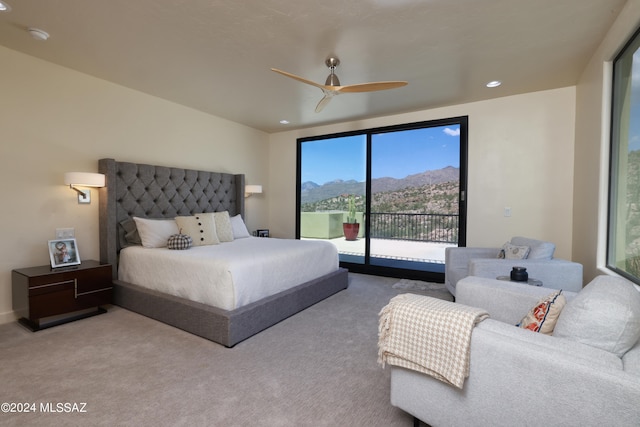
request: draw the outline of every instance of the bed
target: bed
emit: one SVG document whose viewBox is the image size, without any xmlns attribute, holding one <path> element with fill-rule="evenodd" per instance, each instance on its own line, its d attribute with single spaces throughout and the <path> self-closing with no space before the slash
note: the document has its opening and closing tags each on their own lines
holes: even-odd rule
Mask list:
<svg viewBox="0 0 640 427">
<path fill-rule="evenodd" d="M 291 277 L 279 278 L 275 276 L 270 279 L 272 290 L 265 294 L 242 296 L 242 291 L 226 303 L 211 302 L 205 299 L 195 300 L 180 293 L 150 288 L 148 284 L 134 283 L 139 280 L 134 274 L 125 275 L 127 281 L 119 278 L 118 271 L 122 260 L 124 270 L 137 271 L 124 256 L 128 251 L 146 253 L 140 248 L 127 248 L 127 231 L 123 225 L 131 222 L 134 217 L 159 219 L 193 215 L 205 212 L 226 212 L 236 220 L 244 217 L 244 174 L 219 173 L 117 161 L 113 159 L 100 159 L 99 172 L 106 175 L 106 186 L 100 189 L 100 260 L 114 267 L 114 304 L 144 315 L 229 347 L 346 288 L 348 283 L 346 270 L 339 267 L 302 279 L 297 275 L 293 283 Z M 286 239 L 269 239 L 249 237 L 237 242 L 241 252 L 260 244 L 271 246 L 284 243 Z M 263 260 L 253 253 L 257 268 L 266 269 L 269 265 L 283 262 L 271 259 Z M 204 251 L 205 246 L 195 247 L 186 251 L 165 251 L 176 252 Z M 273 254 L 275 248 L 260 249 L 264 254 Z M 233 247 L 232 242 L 219 245 L 229 249 Z M 290 238 L 291 243 L 304 243 Z M 282 288 L 279 283 L 291 282 Z"/>
</svg>

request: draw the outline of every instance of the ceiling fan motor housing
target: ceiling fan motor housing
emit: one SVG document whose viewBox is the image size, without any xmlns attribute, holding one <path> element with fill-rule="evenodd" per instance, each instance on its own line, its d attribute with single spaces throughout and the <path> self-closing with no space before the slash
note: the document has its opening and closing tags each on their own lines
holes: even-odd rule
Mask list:
<svg viewBox="0 0 640 427">
<path fill-rule="evenodd" d="M 340 82 L 337 75 L 335 73 L 335 69 L 340 63 L 339 59 L 331 57 L 325 60 L 326 66 L 330 68 L 330 74 L 327 78 L 325 82 L 325 86 L 340 86 Z"/>
</svg>

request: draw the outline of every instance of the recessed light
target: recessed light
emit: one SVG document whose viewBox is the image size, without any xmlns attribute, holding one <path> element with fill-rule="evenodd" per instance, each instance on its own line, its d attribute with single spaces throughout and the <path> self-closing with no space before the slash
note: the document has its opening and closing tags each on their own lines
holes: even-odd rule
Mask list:
<svg viewBox="0 0 640 427">
<path fill-rule="evenodd" d="M 493 81 L 491 81 L 486 84 L 486 87 L 493 88 L 500 86 L 502 83 L 501 81 L 495 80 Z"/>
<path fill-rule="evenodd" d="M 0 12 L 7 12 L 11 11 L 11 7 L 6 2 L 2 1 L 0 1 Z"/>
<path fill-rule="evenodd" d="M 280 124 L 284 124 L 285 125 L 291 123 L 288 120 L 284 119 L 279 121 Z"/>
</svg>

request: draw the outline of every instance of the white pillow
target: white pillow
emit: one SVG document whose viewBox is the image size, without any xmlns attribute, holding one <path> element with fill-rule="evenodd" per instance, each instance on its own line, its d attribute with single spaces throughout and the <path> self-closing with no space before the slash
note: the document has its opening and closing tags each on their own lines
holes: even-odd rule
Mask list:
<svg viewBox="0 0 640 427">
<path fill-rule="evenodd" d="M 240 214 L 237 215 L 230 218 L 230 220 L 233 232 L 234 239 L 242 238 L 251 237 L 242 218 Z"/>
<path fill-rule="evenodd" d="M 233 230 L 230 219 L 228 211 L 221 212 L 215 212 L 214 215 L 215 224 L 216 228 L 216 232 L 220 242 L 229 242 L 234 240 Z"/>
<path fill-rule="evenodd" d="M 217 235 L 215 221 L 213 213 L 203 213 L 190 216 L 181 216 L 174 218 L 180 231 L 180 233 L 189 235 L 193 240 L 193 245 L 196 246 L 212 245 L 219 244 L 220 242 Z"/>
<path fill-rule="evenodd" d="M 166 247 L 169 237 L 174 234 L 178 234 L 178 227 L 174 219 L 150 219 L 135 217 L 133 217 L 139 235 L 143 246 L 145 247 L 154 248 Z"/>
</svg>

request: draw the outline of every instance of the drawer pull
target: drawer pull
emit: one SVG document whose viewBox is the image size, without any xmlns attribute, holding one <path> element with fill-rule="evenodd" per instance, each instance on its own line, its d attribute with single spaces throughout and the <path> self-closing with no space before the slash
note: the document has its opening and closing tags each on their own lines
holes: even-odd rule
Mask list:
<svg viewBox="0 0 640 427">
<path fill-rule="evenodd" d="M 110 287 L 94 290 L 80 293 L 77 292 L 77 285 L 75 288 L 75 298 L 78 298 L 76 297 L 81 296 L 104 291 L 113 289 L 114 288 Z"/>
<path fill-rule="evenodd" d="M 57 286 L 66 284 L 73 283 L 76 288 L 77 288 L 77 279 L 72 279 L 74 280 L 70 280 L 52 283 L 35 286 L 30 287 L 31 291 L 33 289 L 45 288 L 46 287 Z"/>
</svg>

